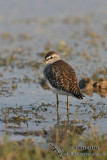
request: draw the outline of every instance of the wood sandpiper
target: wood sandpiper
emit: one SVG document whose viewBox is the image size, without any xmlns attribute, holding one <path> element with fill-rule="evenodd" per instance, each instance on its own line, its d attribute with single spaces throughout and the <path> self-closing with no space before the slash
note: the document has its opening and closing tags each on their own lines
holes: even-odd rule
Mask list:
<svg viewBox="0 0 107 160">
<path fill-rule="evenodd" d="M 59 104 L 58 95 L 67 95 L 67 110 L 69 109 L 69 98 L 68 96 L 72 96 L 77 98 L 78 99 L 83 99 L 83 95 L 81 89 L 80 91 L 78 80 L 74 70 L 71 66 L 62 60 L 61 59 L 59 55 L 54 51 L 51 51 L 46 54 L 45 59 L 44 61 L 34 64 L 34 66 L 40 64 L 45 63 L 43 62 L 47 63 L 47 64 L 44 70 L 44 76 L 49 87 L 56 93 L 57 101 L 57 109 Z"/>
</svg>

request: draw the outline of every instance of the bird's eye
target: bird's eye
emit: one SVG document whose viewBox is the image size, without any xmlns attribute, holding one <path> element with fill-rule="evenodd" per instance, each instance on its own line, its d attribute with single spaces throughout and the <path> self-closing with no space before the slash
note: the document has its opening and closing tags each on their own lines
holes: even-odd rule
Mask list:
<svg viewBox="0 0 107 160">
<path fill-rule="evenodd" d="M 51 55 L 50 59 L 54 58 L 52 57 Z"/>
</svg>

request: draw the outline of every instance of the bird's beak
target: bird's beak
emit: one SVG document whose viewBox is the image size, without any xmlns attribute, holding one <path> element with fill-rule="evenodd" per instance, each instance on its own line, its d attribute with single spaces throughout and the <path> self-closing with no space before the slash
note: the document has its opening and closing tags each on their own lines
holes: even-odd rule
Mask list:
<svg viewBox="0 0 107 160">
<path fill-rule="evenodd" d="M 47 61 L 46 60 L 36 63 L 33 64 L 33 67 L 35 67 L 44 63 L 45 62 Z"/>
</svg>

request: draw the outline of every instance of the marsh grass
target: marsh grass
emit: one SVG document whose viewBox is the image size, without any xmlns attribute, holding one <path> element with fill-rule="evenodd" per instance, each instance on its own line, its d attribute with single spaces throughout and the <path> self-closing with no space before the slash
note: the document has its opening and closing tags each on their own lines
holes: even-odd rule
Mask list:
<svg viewBox="0 0 107 160">
<path fill-rule="evenodd" d="M 91 129 L 92 133 L 88 133 L 84 136 L 79 134 L 81 134 L 78 129 L 78 132 L 76 128 L 77 127 L 72 128 L 72 129 L 68 127 L 67 126 L 58 128 L 59 127 L 54 128 L 48 139 L 48 143 L 49 147 L 48 149 L 44 149 L 36 146 L 34 143 L 34 139 L 25 139 L 21 141 L 15 141 L 11 142 L 9 141 L 7 136 L 5 135 L 2 143 L 0 140 L 0 160 L 39 160 L 57 160 L 61 159 L 66 160 L 95 160 L 93 159 L 102 160 L 106 160 L 107 158 L 107 138 L 105 135 L 99 136 L 97 132 L 97 126 L 94 128 L 91 123 L 89 125 Z M 79 129 L 82 130 L 82 128 Z M 62 136 L 61 134 L 62 131 Z"/>
</svg>

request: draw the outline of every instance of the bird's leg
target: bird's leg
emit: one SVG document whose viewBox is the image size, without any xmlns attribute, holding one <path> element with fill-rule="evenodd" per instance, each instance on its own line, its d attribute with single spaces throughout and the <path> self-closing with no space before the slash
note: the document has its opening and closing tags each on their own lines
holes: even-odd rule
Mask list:
<svg viewBox="0 0 107 160">
<path fill-rule="evenodd" d="M 67 94 L 67 110 L 69 110 L 69 98 Z"/>
<path fill-rule="evenodd" d="M 69 120 L 69 98 L 67 94 L 67 112 L 68 122 Z"/>
<path fill-rule="evenodd" d="M 58 95 L 56 93 L 57 105 L 57 121 L 59 124 L 59 111 L 58 113 L 59 102 Z"/>
<path fill-rule="evenodd" d="M 56 93 L 57 103 L 57 109 L 58 111 L 59 104 L 58 95 Z"/>
</svg>

